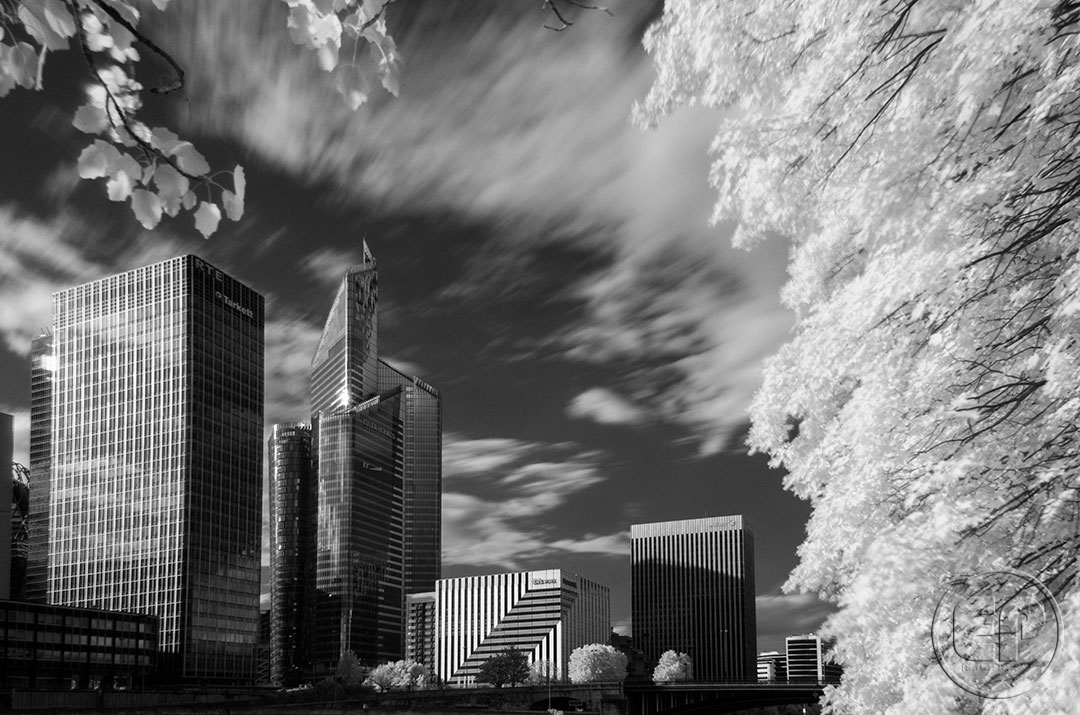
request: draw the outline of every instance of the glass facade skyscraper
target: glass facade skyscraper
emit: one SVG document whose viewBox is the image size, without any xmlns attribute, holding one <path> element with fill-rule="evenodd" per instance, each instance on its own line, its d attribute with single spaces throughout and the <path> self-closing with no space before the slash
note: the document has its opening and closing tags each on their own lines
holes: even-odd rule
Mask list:
<svg viewBox="0 0 1080 715">
<path fill-rule="evenodd" d="M 307 669 L 310 657 L 304 635 L 314 627 L 314 599 L 315 589 L 317 484 L 315 480 L 310 426 L 296 423 L 274 425 L 268 445 L 270 473 L 271 604 L 270 615 L 270 680 L 278 684 L 298 682 L 297 676 Z"/>
<path fill-rule="evenodd" d="M 152 614 L 160 617 L 159 644 L 163 679 L 179 683 L 217 685 L 254 682 L 259 608 L 263 389 L 263 298 L 260 294 L 195 256 L 183 256 L 54 294 L 48 519 L 47 594 L 50 603 Z"/>
<path fill-rule="evenodd" d="M 365 242 L 362 262 L 346 271 L 333 302 L 312 362 L 312 439 L 317 486 L 316 531 L 316 626 L 311 633 L 313 667 L 318 673 L 329 668 L 348 650 L 367 665 L 403 657 L 405 595 L 433 590 L 441 566 L 441 405 L 438 391 L 423 380 L 403 374 L 378 358 L 378 274 L 375 260 Z M 291 576 L 274 574 L 274 581 Z"/>
<path fill-rule="evenodd" d="M 650 661 L 656 662 L 664 651 L 672 649 L 691 655 L 694 680 L 705 682 L 754 682 L 756 678 L 756 625 L 753 534 L 751 525 L 740 515 L 633 525 L 631 529 L 631 607 L 635 643 Z"/>
<path fill-rule="evenodd" d="M 53 355 L 53 337 L 51 332 L 46 332 L 31 341 L 31 395 L 29 456 L 30 460 L 30 500 L 27 526 L 28 530 L 27 601 L 46 604 L 48 597 L 49 517 L 49 502 L 51 471 L 53 375 L 55 370 L 55 359 Z"/>
<path fill-rule="evenodd" d="M 406 594 L 430 592 L 441 575 L 441 509 L 442 447 L 441 398 L 438 390 L 418 377 L 410 377 L 380 360 L 378 366 L 379 390 L 385 393 L 400 388 L 402 397 L 403 491 L 403 587 Z"/>
</svg>

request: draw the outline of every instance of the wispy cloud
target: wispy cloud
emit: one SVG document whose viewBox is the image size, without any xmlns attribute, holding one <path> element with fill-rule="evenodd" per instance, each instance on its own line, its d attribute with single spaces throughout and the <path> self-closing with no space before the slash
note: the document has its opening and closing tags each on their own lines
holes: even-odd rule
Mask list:
<svg viewBox="0 0 1080 715">
<path fill-rule="evenodd" d="M 819 599 L 815 594 L 799 593 L 786 594 L 775 593 L 756 596 L 758 642 L 760 650 L 777 650 L 783 653 L 785 636 L 811 633 L 815 633 L 826 619 L 837 610 L 835 606 Z"/>
<path fill-rule="evenodd" d="M 267 321 L 264 328 L 266 385 L 265 406 L 265 421 L 269 424 L 294 421 L 307 421 L 310 407 L 310 382 L 311 363 L 321 331 L 307 320 L 280 312 Z"/>
<path fill-rule="evenodd" d="M 645 413 L 642 409 L 611 390 L 604 388 L 593 388 L 576 396 L 567 406 L 566 411 L 568 415 L 574 418 L 592 420 L 602 424 L 616 425 L 621 424 L 638 424 L 644 421 Z"/>
<path fill-rule="evenodd" d="M 458 435 L 448 435 L 444 447 L 444 481 L 455 489 L 443 494 L 444 564 L 521 568 L 565 553 L 620 554 L 628 552 L 624 534 L 601 535 L 586 533 L 576 537 L 555 538 L 549 526 L 550 514 L 580 492 L 604 481 L 600 452 L 583 451 L 571 443 L 551 444 L 510 439 L 468 439 Z"/>
<path fill-rule="evenodd" d="M 325 202 L 377 207 L 384 212 L 452 212 L 497 228 L 501 250 L 514 254 L 556 241 L 604 257 L 599 270 L 570 292 L 585 308 L 559 340 L 569 358 L 619 366 L 627 384 L 616 386 L 634 403 L 691 429 L 706 452 L 722 449 L 745 420 L 745 408 L 760 383 L 761 362 L 784 340 L 791 320 L 776 296 L 784 277 L 786 246 L 779 240 L 749 256 L 730 247 L 730 227 L 708 227 L 715 194 L 707 185 L 709 147 L 720 117 L 706 110 L 680 111 L 651 133 L 628 126 L 630 108 L 653 80 L 648 59 L 638 46 L 640 30 L 657 9 L 657 4 L 613 0 L 614 17 L 587 12 L 569 33 L 543 31 L 541 19 L 510 6 L 477 8 L 465 2 L 422 3 L 392 12 L 391 24 L 408 62 L 400 99 L 377 97 L 355 114 L 345 108 L 307 55 L 292 47 L 280 29 L 284 14 L 261 3 L 230 3 L 228 10 L 209 4 L 172 8 L 194 32 L 177 40 L 176 52 L 192 67 L 191 119 L 204 131 L 233 137 L 279 168 L 325 188 Z M 490 260 L 445 293 L 454 296 L 491 289 Z M 325 277 L 344 256 L 323 251 L 308 258 L 307 270 Z M 593 408 L 592 418 L 626 419 L 610 409 Z M 268 52 L 281 60 L 264 62 Z"/>
<path fill-rule="evenodd" d="M 362 262 L 362 253 L 358 250 L 350 249 L 328 248 L 324 247 L 307 255 L 301 263 L 301 268 L 318 280 L 328 286 L 337 286 L 341 281 L 348 267 Z"/>
</svg>

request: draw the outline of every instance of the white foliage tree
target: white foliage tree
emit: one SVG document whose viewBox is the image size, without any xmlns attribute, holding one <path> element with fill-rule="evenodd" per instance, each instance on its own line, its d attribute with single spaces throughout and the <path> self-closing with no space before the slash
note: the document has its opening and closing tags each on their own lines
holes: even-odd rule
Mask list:
<svg viewBox="0 0 1080 715">
<path fill-rule="evenodd" d="M 687 681 L 692 678 L 692 662 L 689 654 L 668 650 L 662 654 L 653 672 L 652 679 L 656 683 Z"/>
<path fill-rule="evenodd" d="M 215 172 L 196 148 L 165 127 L 149 127 L 137 118 L 146 93 L 168 94 L 183 89 L 185 73 L 170 55 L 139 30 L 140 8 L 126 0 L 3 0 L 0 4 L 0 98 L 19 87 L 31 90 L 42 90 L 43 70 L 48 53 L 74 49 L 81 53 L 88 69 L 86 101 L 74 113 L 73 126 L 93 139 L 78 157 L 78 174 L 85 179 L 104 179 L 109 200 L 129 202 L 136 219 L 148 230 L 157 226 L 163 215 L 175 216 L 182 211 L 192 211 L 196 229 L 206 237 L 215 232 L 223 215 L 236 222 L 243 215 L 246 180 L 240 165 L 228 172 Z M 330 73 L 335 87 L 349 106 L 356 110 L 379 85 L 397 95 L 401 59 L 386 27 L 384 10 L 392 0 L 283 0 L 289 7 L 288 30 L 294 42 L 315 51 L 321 68 Z M 136 67 L 145 52 L 167 63 L 173 76 L 161 86 L 146 87 L 136 79 Z M 156 10 L 165 10 L 170 0 L 152 0 Z"/>
<path fill-rule="evenodd" d="M 570 655 L 568 665 L 568 674 L 572 683 L 606 682 L 625 680 L 627 672 L 627 656 L 610 645 L 596 643 L 582 646 L 575 649 Z"/>
<path fill-rule="evenodd" d="M 405 659 L 380 665 L 372 669 L 365 680 L 365 684 L 373 686 L 380 692 L 396 690 L 407 690 L 422 689 L 429 686 L 432 681 L 432 675 L 430 669 L 426 666 L 410 659 Z"/>
<path fill-rule="evenodd" d="M 789 471 L 785 486 L 814 505 L 807 536 L 787 588 L 818 592 L 841 606 L 825 627 L 838 637 L 837 655 L 845 670 L 844 684 L 827 695 L 836 712 L 1073 712 L 1080 695 L 1080 590 L 1076 581 L 1080 539 L 1080 207 L 1080 4 L 1072 0 L 899 0 L 895 2 L 768 0 L 756 3 L 668 0 L 663 17 L 645 36 L 659 79 L 636 113 L 639 121 L 652 124 L 682 105 L 722 109 L 711 179 L 719 193 L 715 221 L 738 220 L 735 242 L 745 248 L 778 233 L 793 239 L 789 281 L 782 296 L 798 320 L 792 339 L 766 366 L 764 385 L 752 405 L 750 445 Z M 1029 697 L 981 702 L 958 689 L 936 664 L 929 635 L 934 608 L 947 583 L 962 575 L 998 568 L 1019 568 L 1046 583 L 1062 604 L 1065 639 L 1049 669 Z"/>
</svg>

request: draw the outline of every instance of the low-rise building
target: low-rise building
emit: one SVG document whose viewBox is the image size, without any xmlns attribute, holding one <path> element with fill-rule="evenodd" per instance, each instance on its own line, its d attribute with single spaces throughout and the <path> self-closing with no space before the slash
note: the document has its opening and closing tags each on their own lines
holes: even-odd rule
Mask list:
<svg viewBox="0 0 1080 715">
<path fill-rule="evenodd" d="M 525 653 L 529 663 L 548 662 L 555 664 L 555 674 L 558 679 L 566 678 L 569 657 L 573 650 L 587 644 L 608 642 L 611 630 L 609 588 L 561 569 L 550 569 L 438 580 L 436 587 L 436 610 L 437 674 L 450 685 L 473 685 L 484 661 L 510 647 Z"/>
</svg>

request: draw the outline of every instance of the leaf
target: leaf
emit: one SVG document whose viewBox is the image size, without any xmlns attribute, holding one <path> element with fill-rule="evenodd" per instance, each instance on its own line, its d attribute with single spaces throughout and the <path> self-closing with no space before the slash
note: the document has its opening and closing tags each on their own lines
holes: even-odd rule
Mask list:
<svg viewBox="0 0 1080 715">
<path fill-rule="evenodd" d="M 160 164 L 153 175 L 154 183 L 158 188 L 158 196 L 162 202 L 165 213 L 174 217 L 179 212 L 183 196 L 188 193 L 189 185 L 189 180 L 175 169 L 167 164 Z"/>
<path fill-rule="evenodd" d="M 335 87 L 345 100 L 346 104 L 354 111 L 366 102 L 371 90 L 371 82 L 367 71 L 354 65 L 340 65 L 335 72 Z"/>
<path fill-rule="evenodd" d="M 74 116 L 73 122 L 73 126 L 80 131 L 90 134 L 99 134 L 109 127 L 109 122 L 106 113 L 102 108 L 88 104 L 78 108 Z"/>
<path fill-rule="evenodd" d="M 194 207 L 197 200 L 196 195 L 191 191 L 187 191 L 182 198 L 182 205 L 185 210 L 190 210 Z"/>
<path fill-rule="evenodd" d="M 98 178 L 111 174 L 110 167 L 120 162 L 120 155 L 118 150 L 110 144 L 97 139 L 93 144 L 85 148 L 80 154 L 77 164 L 77 169 L 80 177 L 86 179 Z"/>
<path fill-rule="evenodd" d="M 204 157 L 195 148 L 190 142 L 183 141 L 179 143 L 169 154 L 174 157 L 181 171 L 194 176 L 202 176 L 210 172 L 210 166 Z"/>
<path fill-rule="evenodd" d="M 124 201 L 131 195 L 133 186 L 131 177 L 125 172 L 121 171 L 114 174 L 107 183 L 107 190 L 108 198 L 112 201 Z"/>
<path fill-rule="evenodd" d="M 221 216 L 219 208 L 214 204 L 206 202 L 201 202 L 194 215 L 196 228 L 206 239 L 215 232 L 220 221 Z"/>
<path fill-rule="evenodd" d="M 233 221 L 239 221 L 243 215 L 244 208 L 246 183 L 243 168 L 238 165 L 234 170 L 234 184 L 235 192 L 226 190 L 222 192 L 222 203 L 228 218 Z"/>
<path fill-rule="evenodd" d="M 66 37 L 56 32 L 45 19 L 45 10 L 41 0 L 24 0 L 18 10 L 18 16 L 31 36 L 47 49 L 52 50 L 63 50 L 68 48 L 68 41 Z"/>
<path fill-rule="evenodd" d="M 50 28 L 58 35 L 66 38 L 74 36 L 76 29 L 75 21 L 68 9 L 61 0 L 44 0 L 43 13 L 45 20 Z"/>
<path fill-rule="evenodd" d="M 154 6 L 160 11 L 166 10 L 169 2 L 169 0 L 153 0 Z"/>
<path fill-rule="evenodd" d="M 151 230 L 157 226 L 162 216 L 162 206 L 158 196 L 149 191 L 142 189 L 137 189 L 132 192 L 132 209 L 137 219 L 144 228 Z"/>
<path fill-rule="evenodd" d="M 28 89 L 38 89 L 37 78 L 38 54 L 32 45 L 24 42 L 20 42 L 11 48 L 8 54 L 8 63 L 9 71 L 17 84 Z"/>
<path fill-rule="evenodd" d="M 151 146 L 166 155 L 171 155 L 173 151 L 181 142 L 178 136 L 169 129 L 161 127 L 156 127 L 151 131 L 150 142 Z"/>
</svg>

